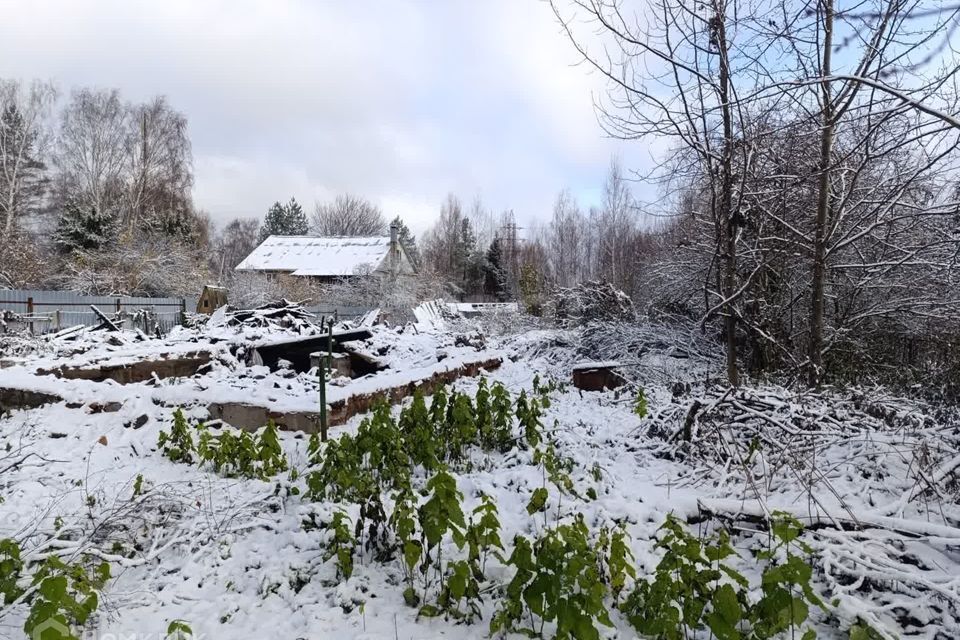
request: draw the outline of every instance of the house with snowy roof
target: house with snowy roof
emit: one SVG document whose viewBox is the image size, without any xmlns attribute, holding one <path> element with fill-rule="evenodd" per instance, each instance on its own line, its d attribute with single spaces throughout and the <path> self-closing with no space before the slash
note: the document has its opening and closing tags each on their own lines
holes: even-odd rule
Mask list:
<svg viewBox="0 0 960 640">
<path fill-rule="evenodd" d="M 309 236 L 269 236 L 235 267 L 237 271 L 266 273 L 279 275 L 284 274 L 309 278 L 323 282 L 330 282 L 368 276 L 378 276 L 384 279 L 415 276 L 417 272 L 398 237 L 398 228 L 391 226 L 389 237 L 359 237 L 345 236 L 331 237 Z"/>
</svg>

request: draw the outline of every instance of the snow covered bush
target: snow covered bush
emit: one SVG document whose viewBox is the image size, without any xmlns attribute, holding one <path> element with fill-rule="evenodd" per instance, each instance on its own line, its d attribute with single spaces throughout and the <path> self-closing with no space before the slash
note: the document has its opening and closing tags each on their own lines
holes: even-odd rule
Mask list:
<svg viewBox="0 0 960 640">
<path fill-rule="evenodd" d="M 57 262 L 47 249 L 41 245 L 33 234 L 14 230 L 0 238 L 0 289 L 40 288 L 48 283 L 57 272 Z"/>
<path fill-rule="evenodd" d="M 633 303 L 629 296 L 609 283 L 597 281 L 587 281 L 568 288 L 559 288 L 554 291 L 549 302 L 549 314 L 562 325 L 576 325 L 596 320 L 611 321 L 631 321 L 635 319 L 636 313 Z"/>
<path fill-rule="evenodd" d="M 204 282 L 209 280 L 205 254 L 189 240 L 158 233 L 138 232 L 122 235 L 103 250 L 76 249 L 64 258 L 61 272 L 58 277 L 58 284 L 64 289 L 87 295 L 196 296 Z"/>
</svg>

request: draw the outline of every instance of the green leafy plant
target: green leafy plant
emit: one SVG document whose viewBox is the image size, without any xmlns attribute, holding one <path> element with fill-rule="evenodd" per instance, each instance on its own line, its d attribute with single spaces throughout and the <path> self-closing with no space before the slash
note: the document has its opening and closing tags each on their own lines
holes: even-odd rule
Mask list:
<svg viewBox="0 0 960 640">
<path fill-rule="evenodd" d="M 413 464 L 421 466 L 428 471 L 433 471 L 438 467 L 440 459 L 438 441 L 434 433 L 433 427 L 434 423 L 428 410 L 421 391 L 417 390 L 414 394 L 411 405 L 402 410 L 399 420 L 399 427 L 404 438 L 407 450 Z"/>
<path fill-rule="evenodd" d="M 621 609 L 635 629 L 642 634 L 672 640 L 691 637 L 695 632 L 708 627 L 721 640 L 738 637 L 737 625 L 744 618 L 747 604 L 743 587 L 747 587 L 747 580 L 723 561 L 735 554 L 726 532 L 722 530 L 714 537 L 702 541 L 691 534 L 671 513 L 661 528 L 656 547 L 665 553 L 656 568 L 653 581 L 640 581 L 624 602 Z M 719 582 L 724 575 L 738 585 L 739 589 Z"/>
<path fill-rule="evenodd" d="M 515 412 L 523 432 L 526 443 L 529 447 L 534 448 L 538 447 L 542 440 L 540 418 L 542 414 L 538 400 L 527 396 L 523 389 L 517 398 Z"/>
<path fill-rule="evenodd" d="M 504 551 L 500 536 L 501 525 L 498 517 L 499 513 L 496 504 L 489 495 L 481 494 L 481 503 L 473 509 L 465 535 L 468 551 L 468 558 L 475 576 L 479 579 L 483 579 L 488 557 L 494 555 L 502 560 L 502 556 L 495 550 Z"/>
<path fill-rule="evenodd" d="M 490 390 L 491 399 L 490 403 L 491 415 L 491 430 L 488 438 L 489 448 L 502 452 L 508 451 L 514 444 L 512 429 L 514 414 L 510 394 L 502 384 L 494 383 Z"/>
<path fill-rule="evenodd" d="M 193 637 L 193 632 L 191 626 L 185 621 L 177 619 L 178 620 L 172 620 L 168 625 L 165 640 L 186 640 Z"/>
<path fill-rule="evenodd" d="M 418 509 L 418 522 L 422 536 L 423 553 L 420 568 L 424 578 L 424 595 L 428 592 L 430 584 L 430 570 L 432 566 L 438 576 L 439 592 L 443 592 L 444 582 L 443 575 L 442 540 L 449 535 L 459 549 L 464 546 L 466 524 L 461 504 L 463 497 L 457 487 L 455 478 L 446 470 L 440 469 L 428 482 L 426 487 L 429 497 Z M 436 611 L 431 608 L 421 608 L 421 615 L 435 615 Z"/>
<path fill-rule="evenodd" d="M 138 474 L 135 479 L 133 487 L 133 498 L 136 498 L 142 495 L 143 491 L 143 483 L 144 479 L 142 474 Z"/>
<path fill-rule="evenodd" d="M 549 497 L 549 493 L 545 486 L 535 488 L 531 495 L 531 497 L 526 506 L 526 510 L 529 515 L 542 512 L 546 513 L 546 505 Z"/>
<path fill-rule="evenodd" d="M 201 460 L 211 464 L 216 471 L 230 477 L 258 478 L 262 480 L 266 480 L 288 469 L 288 463 L 280 445 L 277 426 L 271 421 L 254 436 L 245 431 L 226 428 L 218 435 L 214 435 L 204 426 L 199 426 L 200 435 L 197 452 Z"/>
<path fill-rule="evenodd" d="M 480 585 L 470 562 L 463 560 L 448 563 L 446 578 L 437 599 L 438 609 L 425 607 L 421 608 L 421 615 L 434 615 L 441 610 L 449 616 L 470 623 L 481 615 L 480 605 L 482 601 L 480 594 Z"/>
<path fill-rule="evenodd" d="M 423 543 L 416 538 L 417 528 L 417 514 L 415 498 L 413 492 L 408 488 L 397 493 L 394 497 L 394 507 L 389 519 L 389 525 L 393 531 L 401 554 L 405 580 L 407 584 L 404 593 L 404 599 L 408 606 L 415 607 L 420 604 L 420 598 L 416 591 L 415 582 L 415 571 L 420 563 L 423 552 Z"/>
<path fill-rule="evenodd" d="M 15 540 L 7 538 L 0 540 L 0 593 L 3 605 L 9 605 L 19 597 L 24 592 L 18 585 L 24 566 L 21 556 L 20 546 Z"/>
<path fill-rule="evenodd" d="M 161 430 L 157 441 L 163 455 L 172 461 L 190 464 L 194 462 L 195 451 L 193 437 L 184 415 L 181 409 L 176 409 L 173 414 L 173 423 L 170 433 Z"/>
<path fill-rule="evenodd" d="M 883 636 L 867 623 L 860 619 L 858 619 L 856 623 L 851 626 L 848 631 L 849 640 L 883 640 Z"/>
<path fill-rule="evenodd" d="M 106 562 L 92 563 L 87 558 L 69 565 L 53 555 L 44 560 L 32 577 L 32 586 L 36 588 L 30 601 L 30 612 L 24 624 L 24 631 L 28 637 L 38 637 L 68 640 L 74 639 L 73 629 L 84 626 L 99 605 L 99 594 L 110 577 L 110 565 Z"/>
<path fill-rule="evenodd" d="M 639 418 L 645 418 L 648 413 L 648 408 L 647 399 L 643 387 L 638 387 L 637 394 L 634 400 L 633 407 L 633 411 Z"/>
<path fill-rule="evenodd" d="M 774 512 L 770 527 L 770 543 L 767 550 L 756 552 L 756 558 L 770 562 L 761 576 L 761 598 L 752 608 L 750 618 L 753 630 L 753 637 L 764 640 L 792 628 L 800 629 L 808 617 L 810 604 L 826 610 L 826 606 L 811 587 L 812 569 L 807 559 L 814 551 L 800 539 L 803 527 L 799 520 L 785 512 Z M 804 640 L 815 637 L 815 632 L 808 628 L 803 636 Z"/>
<path fill-rule="evenodd" d="M 768 562 L 762 573 L 760 588 L 762 597 L 753 604 L 747 596 L 749 582 L 742 574 L 734 570 L 725 560 L 737 556 L 726 531 L 722 529 L 704 539 L 693 536 L 671 513 L 661 528 L 657 547 L 665 552 L 657 567 L 652 581 L 640 581 L 620 608 L 640 634 L 672 640 L 691 637 L 698 631 L 707 629 L 719 640 L 763 640 L 774 637 L 788 630 L 803 630 L 802 640 L 811 640 L 816 634 L 811 628 L 802 629 L 809 613 L 809 604 L 825 607 L 810 585 L 811 569 L 806 560 L 792 551 L 796 549 L 808 554 L 812 551 L 797 539 L 803 528 L 796 519 L 782 513 L 776 514 L 771 526 L 771 543 L 767 549 L 756 554 L 757 561 Z"/>
<path fill-rule="evenodd" d="M 513 551 L 507 563 L 516 570 L 506 589 L 503 602 L 491 621 L 490 632 L 517 632 L 533 637 L 544 637 L 545 626 L 550 622 L 555 626 L 554 639 L 596 639 L 600 636 L 596 625 L 612 626 L 604 601 L 609 591 L 600 568 L 610 561 L 603 558 L 603 549 L 592 545 L 582 515 L 578 514 L 572 523 L 545 530 L 539 538 L 532 541 L 522 536 L 515 538 Z"/>
<path fill-rule="evenodd" d="M 609 586 L 615 603 L 617 603 L 629 580 L 636 580 L 636 570 L 633 564 L 634 557 L 627 541 L 627 533 L 622 525 L 611 531 L 605 527 L 601 531 L 598 544 L 600 558 L 605 561 L 602 567 L 606 582 Z"/>
<path fill-rule="evenodd" d="M 560 495 L 557 505 L 556 520 L 560 520 L 563 494 L 577 496 L 573 481 L 570 475 L 575 465 L 571 458 L 558 455 L 553 443 L 542 449 L 536 448 L 533 455 L 533 462 L 541 467 L 543 478 L 543 486 L 535 489 L 527 506 L 527 510 L 530 515 L 539 512 L 543 512 L 545 526 L 547 521 L 546 506 L 549 495 L 546 485 L 548 480 L 555 486 Z"/>
<path fill-rule="evenodd" d="M 334 513 L 332 520 L 326 527 L 332 534 L 327 544 L 324 554 L 324 560 L 335 558 L 338 580 L 349 579 L 352 575 L 354 566 L 353 561 L 354 552 L 356 545 L 356 540 L 351 530 L 351 520 L 344 510 L 339 510 Z"/>
<path fill-rule="evenodd" d="M 446 419 L 442 424 L 438 434 L 441 442 L 445 449 L 445 461 L 449 464 L 455 464 L 463 462 L 467 447 L 478 443 L 478 431 L 473 404 L 469 396 L 455 392 L 451 395 Z"/>
<path fill-rule="evenodd" d="M 174 462 L 191 464 L 197 462 L 211 464 L 215 470 L 229 477 L 257 478 L 266 480 L 288 469 L 289 465 L 280 444 L 278 429 L 272 421 L 255 435 L 226 426 L 216 435 L 202 423 L 197 424 L 193 430 L 197 435 L 196 444 L 190 428 L 181 410 L 177 409 L 173 414 L 174 422 L 170 433 L 161 430 L 157 441 L 162 454 Z"/>
</svg>

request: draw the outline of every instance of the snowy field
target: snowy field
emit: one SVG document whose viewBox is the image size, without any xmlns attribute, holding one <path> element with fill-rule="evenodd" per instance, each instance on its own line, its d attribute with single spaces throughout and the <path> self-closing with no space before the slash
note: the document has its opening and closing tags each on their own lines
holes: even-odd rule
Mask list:
<svg viewBox="0 0 960 640">
<path fill-rule="evenodd" d="M 652 581 L 665 551 L 654 546 L 670 512 L 696 538 L 729 531 L 735 552 L 724 561 L 749 581 L 739 607 L 762 600 L 761 572 L 786 558 L 782 551 L 770 562 L 754 559 L 754 551 L 770 548 L 769 516 L 780 509 L 805 523 L 803 563 L 812 567 L 811 588 L 823 601 L 800 626 L 773 635 L 798 638 L 809 627 L 825 638 L 957 638 L 960 579 L 956 469 L 960 464 L 956 412 L 874 390 L 798 395 L 773 385 L 735 392 L 711 385 L 721 360 L 712 346 L 654 326 L 554 330 L 487 328 L 481 345 L 474 325 L 434 319 L 401 330 L 377 328 L 365 347 L 389 366 L 379 379 L 340 380 L 330 394 L 373 389 L 413 369 L 500 355 L 504 364 L 486 375 L 485 387 L 500 382 L 515 403 L 521 392 L 541 407 L 539 445 L 533 446 L 520 421 L 511 419 L 512 444 L 503 452 L 472 445 L 451 468 L 467 519 L 487 495 L 497 507 L 503 555 L 489 554 L 477 585 L 475 619 L 468 623 L 455 613 L 419 609 L 437 601 L 444 572 L 468 554 L 448 533 L 434 551 L 447 563 L 434 579 L 414 569 L 418 606 L 404 602 L 409 576 L 392 527 L 385 523 L 379 548 L 356 543 L 348 579 L 328 550 L 335 532 L 327 527 L 341 507 L 353 523 L 361 517 L 359 504 L 316 496 L 309 488 L 309 474 L 322 464 L 324 450 L 311 454 L 308 434 L 281 431 L 278 439 L 289 468 L 266 479 L 235 477 L 208 464 L 174 462 L 157 443 L 161 432 L 171 432 L 175 408 L 181 406 L 191 426 L 206 418 L 207 402 L 253 400 L 283 411 L 316 409 L 316 375 L 245 365 L 232 344 L 264 340 L 266 330 L 179 330 L 163 341 L 110 343 L 90 338 L 83 347 L 22 348 L 17 363 L 0 370 L 0 387 L 37 390 L 63 398 L 38 408 L 11 411 L 0 419 L 0 538 L 16 540 L 24 568 L 13 596 L 0 610 L 0 638 L 20 638 L 38 592 L 27 568 L 51 556 L 88 568 L 105 560 L 111 569 L 92 614 L 73 634 L 99 638 L 164 638 L 172 621 L 183 621 L 196 638 L 325 638 L 406 639 L 488 637 L 518 568 L 508 561 L 518 535 L 533 540 L 582 516 L 592 544 L 604 527 L 625 532 L 636 576 L 625 575 L 621 594 L 608 585 L 602 599 L 610 619 L 592 624 L 601 638 L 636 638 L 629 616 L 616 608 L 639 583 Z M 202 347 L 212 354 L 211 364 L 192 376 L 125 384 L 61 379 L 35 372 L 52 366 L 116 363 L 154 353 L 182 354 Z M 583 392 L 569 385 L 570 368 L 581 360 L 620 359 L 630 383 L 612 392 Z M 428 503 L 431 472 L 413 465 L 410 479 L 417 507 Z M 567 479 L 551 480 L 541 454 L 552 445 Z M 557 621 L 542 622 L 526 611 L 520 625 L 554 638 Z M 480 379 L 464 377 L 452 389 L 475 398 Z M 356 416 L 329 435 L 356 434 L 363 416 Z M 388 520 L 396 504 L 394 491 L 382 492 Z M 0 553 L 0 589 L 12 573 Z M 730 627 L 746 638 L 751 625 L 739 619 Z M 703 628 L 684 637 L 720 637 Z M 533 506 L 539 488 L 546 488 L 546 502 Z M 638 385 L 643 388 L 646 407 L 638 407 Z M 584 628 L 572 637 L 592 637 Z"/>
</svg>

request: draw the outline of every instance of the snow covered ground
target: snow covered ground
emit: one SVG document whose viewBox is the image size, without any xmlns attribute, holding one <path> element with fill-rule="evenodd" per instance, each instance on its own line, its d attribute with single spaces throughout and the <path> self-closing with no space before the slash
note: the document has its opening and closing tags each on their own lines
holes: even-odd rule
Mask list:
<svg viewBox="0 0 960 640">
<path fill-rule="evenodd" d="M 141 357 L 144 351 L 197 349 L 197 334 L 185 330 L 162 344 L 100 345 L 80 355 L 43 352 L 0 372 L 0 385 L 57 393 L 64 401 L 33 409 L 12 411 L 0 421 L 0 537 L 19 540 L 26 559 L 91 554 L 111 562 L 112 575 L 86 633 L 98 638 L 163 638 L 171 620 L 185 620 L 198 638 L 486 638 L 499 584 L 509 582 L 510 570 L 493 561 L 480 621 L 471 625 L 421 617 L 404 603 L 402 561 L 380 562 L 358 553 L 352 578 L 337 581 L 334 560 L 324 560 L 325 531 L 306 531 L 301 523 L 311 512 L 327 518 L 336 505 L 310 502 L 290 490 L 303 484 L 284 475 L 269 481 L 227 478 L 203 466 L 173 463 L 157 451 L 158 432 L 170 429 L 175 405 L 196 421 L 206 417 L 205 404 L 219 398 L 261 400 L 284 410 L 316 408 L 315 376 L 243 366 L 229 346 L 236 335 L 200 345 L 216 354 L 214 363 L 196 376 L 124 385 L 38 376 L 34 370 L 58 364 Z M 645 391 L 650 415 L 642 419 L 634 412 L 635 390 L 583 393 L 569 386 L 553 390 L 541 421 L 562 455 L 574 460 L 572 478 L 580 492 L 593 487 L 597 499 L 550 496 L 546 526 L 580 511 L 591 530 L 616 522 L 625 523 L 641 580 L 656 567 L 655 534 L 669 512 L 693 523 L 693 531 L 724 521 L 734 530 L 744 572 L 750 573 L 749 551 L 766 535 L 755 522 L 774 509 L 786 509 L 812 526 L 804 536 L 819 556 L 814 582 L 832 614 L 814 613 L 820 637 L 847 638 L 846 628 L 860 616 L 889 637 L 960 638 L 957 614 L 960 597 L 960 514 L 956 506 L 957 423 L 953 414 L 896 399 L 866 407 L 851 394 L 810 398 L 774 388 L 731 394 L 704 388 L 716 365 L 707 346 L 648 327 L 644 347 L 622 350 L 619 359 Z M 502 353 L 505 363 L 488 376 L 512 392 L 531 391 L 534 375 L 565 381 L 574 362 L 613 357 L 607 340 L 584 339 L 584 331 L 531 330 L 487 337 L 482 348 L 464 343 L 465 328 L 434 319 L 416 329 L 377 331 L 367 348 L 379 352 L 395 373 L 473 354 Z M 498 505 L 505 547 L 516 534 L 535 535 L 545 527 L 543 514 L 528 515 L 526 505 L 544 477 L 528 450 L 515 449 L 504 454 L 477 454 L 475 466 L 456 475 L 466 513 L 487 493 Z M 308 468 L 307 435 L 283 431 L 281 444 L 294 469 Z M 21 638 L 27 606 L 0 607 L 0 637 Z M 602 638 L 631 638 L 637 634 L 615 613 L 612 627 L 600 627 Z M 473 394 L 479 381 L 462 377 L 454 388 Z M 362 417 L 357 416 L 330 436 L 354 432 Z M 97 410 L 96 404 L 114 401 L 122 404 L 117 411 Z M 344 381 L 341 389 L 374 382 Z M 804 431 L 813 423 L 830 433 Z"/>
</svg>

